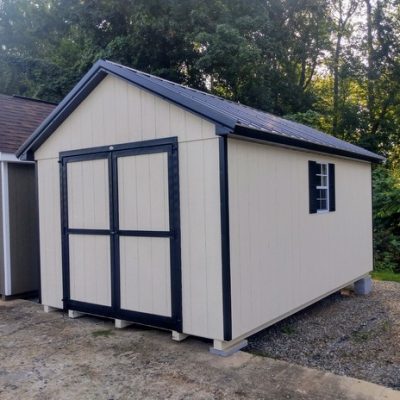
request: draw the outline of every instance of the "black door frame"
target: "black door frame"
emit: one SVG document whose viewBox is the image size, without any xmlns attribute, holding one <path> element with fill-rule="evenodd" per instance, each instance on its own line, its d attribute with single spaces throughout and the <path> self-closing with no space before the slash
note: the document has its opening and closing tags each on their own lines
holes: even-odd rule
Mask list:
<svg viewBox="0 0 400 400">
<path fill-rule="evenodd" d="M 179 189 L 179 162 L 177 137 L 159 139 L 115 145 L 61 152 L 59 156 L 60 170 L 62 250 L 63 288 L 63 300 L 64 310 L 75 310 L 85 313 L 132 321 L 143 324 L 182 332 L 182 294 L 181 271 L 180 220 Z M 119 242 L 120 236 L 163 237 L 170 239 L 171 312 L 171 317 L 157 315 L 121 309 L 120 304 L 120 275 Z M 118 189 L 118 170 L 117 162 L 119 157 L 167 152 L 168 162 L 169 216 L 169 231 L 157 231 L 119 230 Z M 109 229 L 70 229 L 68 225 L 68 197 L 67 164 L 72 162 L 92 160 L 103 159 L 108 159 L 109 184 L 110 224 Z M 110 237 L 111 295 L 111 306 L 98 305 L 70 299 L 69 243 L 69 234 L 105 235 Z"/>
</svg>

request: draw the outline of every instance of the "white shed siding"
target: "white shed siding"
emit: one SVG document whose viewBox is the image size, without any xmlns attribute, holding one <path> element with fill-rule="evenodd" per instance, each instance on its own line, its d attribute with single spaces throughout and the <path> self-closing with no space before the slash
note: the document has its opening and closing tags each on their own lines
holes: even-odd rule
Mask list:
<svg viewBox="0 0 400 400">
<path fill-rule="evenodd" d="M 119 222 L 119 228 L 123 230 L 151 230 L 166 231 L 170 230 L 169 221 L 168 176 L 168 169 L 167 152 L 162 153 L 138 155 L 118 158 Z"/>
<path fill-rule="evenodd" d="M 181 220 L 183 331 L 188 334 L 221 339 L 223 335 L 222 312 L 222 300 L 220 204 L 218 157 L 218 139 L 215 135 L 215 126 L 207 121 L 139 88 L 135 87 L 120 79 L 108 75 L 35 153 L 38 166 L 40 205 L 42 301 L 46 305 L 62 308 L 62 280 L 60 215 L 59 152 L 64 151 L 167 137 L 178 136 L 179 145 Z"/>
<path fill-rule="evenodd" d="M 171 316 L 170 263 L 170 255 L 169 242 L 168 238 L 128 237 L 120 237 L 121 259 L 121 308 L 128 310 L 139 310 L 147 313 L 166 316 Z M 135 259 L 134 263 L 128 262 Z"/>
<path fill-rule="evenodd" d="M 69 245 L 70 259 L 70 299 L 90 303 L 107 306 L 111 306 L 111 287 L 110 283 L 111 279 L 110 268 L 110 240 L 108 236 L 92 235 L 70 235 Z"/>
<path fill-rule="evenodd" d="M 60 190 L 59 165 L 56 159 L 42 160 L 37 163 L 38 185 L 39 209 L 40 250 L 41 275 L 41 296 L 43 304 L 59 308 L 63 307 L 61 255 L 61 235 Z"/>
<path fill-rule="evenodd" d="M 80 229 L 108 229 L 110 225 L 109 208 L 108 159 L 100 159 L 98 160 L 91 160 L 69 163 L 67 171 L 68 189 L 68 197 L 69 227 Z"/>
<path fill-rule="evenodd" d="M 228 144 L 231 269 L 232 299 L 232 322 L 233 338 L 241 336 L 283 316 L 289 312 L 298 308 L 369 272 L 372 268 L 371 175 L 370 164 L 317 154 L 229 139 Z M 334 163 L 336 167 L 336 212 L 309 215 L 308 170 L 308 160 Z"/>
<path fill-rule="evenodd" d="M 131 85 L 121 79 L 107 76 L 35 153 L 35 159 L 39 160 L 51 158 L 58 158 L 59 152 L 64 151 L 140 141 L 175 136 L 181 141 L 208 139 L 216 139 L 214 125 L 201 118 L 196 116 L 161 98 Z"/>
</svg>

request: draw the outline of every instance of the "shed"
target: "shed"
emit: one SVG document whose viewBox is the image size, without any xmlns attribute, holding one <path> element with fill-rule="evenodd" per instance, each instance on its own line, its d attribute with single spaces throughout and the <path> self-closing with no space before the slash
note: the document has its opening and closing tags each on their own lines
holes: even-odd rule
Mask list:
<svg viewBox="0 0 400 400">
<path fill-rule="evenodd" d="M 0 295 L 3 299 L 20 295 L 29 295 L 37 292 L 39 285 L 39 250 L 35 171 L 34 163 L 19 160 L 15 155 L 16 151 L 50 113 L 56 105 L 41 101 L 17 96 L 11 96 L 0 94 L 0 232 Z"/>
<path fill-rule="evenodd" d="M 38 166 L 42 301 L 48 311 L 52 307 L 69 311 L 72 317 L 85 313 L 114 318 L 120 328 L 129 321 L 172 330 L 175 340 L 190 335 L 213 339 L 213 351 L 226 354 L 244 345 L 245 338 L 349 284 L 366 277 L 372 268 L 371 163 L 383 160 L 378 155 L 308 127 L 108 61 L 98 61 L 19 150 L 18 155 L 27 160 L 35 160 Z"/>
</svg>

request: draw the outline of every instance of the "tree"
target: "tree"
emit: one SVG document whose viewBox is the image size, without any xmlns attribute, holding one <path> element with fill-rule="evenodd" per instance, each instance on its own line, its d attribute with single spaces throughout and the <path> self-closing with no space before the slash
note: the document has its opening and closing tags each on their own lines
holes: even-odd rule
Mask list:
<svg viewBox="0 0 400 400">
<path fill-rule="evenodd" d="M 334 33 L 336 37 L 332 60 L 333 80 L 333 107 L 332 130 L 333 135 L 339 135 L 339 118 L 340 116 L 339 103 L 340 67 L 341 69 L 343 39 L 349 38 L 352 30 L 351 19 L 354 14 L 357 10 L 360 4 L 360 0 L 352 0 L 348 1 L 342 0 L 333 0 L 331 4 L 331 9 Z"/>
</svg>

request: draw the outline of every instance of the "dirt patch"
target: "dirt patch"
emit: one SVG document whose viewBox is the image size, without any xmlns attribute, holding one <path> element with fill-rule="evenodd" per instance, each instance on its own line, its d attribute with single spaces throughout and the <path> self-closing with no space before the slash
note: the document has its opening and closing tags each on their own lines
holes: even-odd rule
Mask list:
<svg viewBox="0 0 400 400">
<path fill-rule="evenodd" d="M 345 295 L 335 294 L 325 299 L 295 315 L 251 337 L 246 351 L 255 354 L 274 358 L 306 366 L 366 380 L 400 390 L 400 283 L 374 281 L 374 290 L 369 296 L 357 296 L 351 291 Z"/>
</svg>

